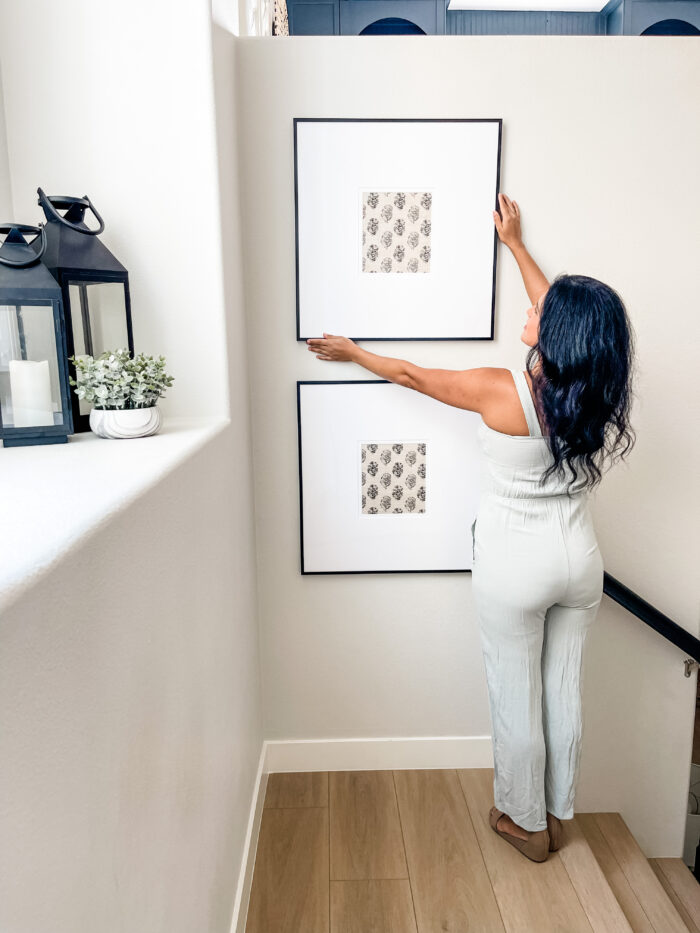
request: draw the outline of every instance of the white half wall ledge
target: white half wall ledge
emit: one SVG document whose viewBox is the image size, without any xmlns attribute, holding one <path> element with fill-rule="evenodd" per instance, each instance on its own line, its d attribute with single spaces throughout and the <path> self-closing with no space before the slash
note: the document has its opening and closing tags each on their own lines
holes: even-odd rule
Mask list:
<svg viewBox="0 0 700 933">
<path fill-rule="evenodd" d="M 91 432 L 70 436 L 67 444 L 20 447 L 0 450 L 0 511 L 2 526 L 0 541 L 0 613 L 4 610 L 70 551 L 97 529 L 108 522 L 185 460 L 201 449 L 230 424 L 228 418 L 166 419 L 160 433 L 149 437 L 121 440 L 101 439 Z"/>
</svg>

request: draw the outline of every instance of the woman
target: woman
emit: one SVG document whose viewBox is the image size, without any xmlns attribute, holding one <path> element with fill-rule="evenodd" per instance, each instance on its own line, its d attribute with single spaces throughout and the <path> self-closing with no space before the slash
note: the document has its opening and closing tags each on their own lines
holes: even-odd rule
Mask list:
<svg viewBox="0 0 700 933">
<path fill-rule="evenodd" d="M 478 435 L 488 467 L 489 488 L 483 491 L 472 533 L 473 561 L 472 584 L 484 655 L 492 723 L 494 759 L 494 803 L 488 818 L 492 828 L 531 860 L 542 861 L 561 844 L 561 820 L 573 819 L 582 729 L 580 686 L 584 640 L 602 599 L 604 570 L 587 499 L 602 477 L 601 466 L 625 456 L 636 440 L 628 422 L 632 391 L 633 334 L 624 305 L 616 291 L 591 277 L 562 274 L 550 285 L 522 242 L 519 205 L 500 193 L 500 212 L 492 212 L 498 236 L 516 258 L 532 306 L 520 338 L 529 348 L 525 371 L 488 367 L 457 371 L 419 367 L 405 360 L 379 356 L 361 348 L 348 338 L 329 335 L 306 341 L 319 360 L 354 361 L 378 376 L 428 395 L 450 405 L 481 413 Z"/>
</svg>

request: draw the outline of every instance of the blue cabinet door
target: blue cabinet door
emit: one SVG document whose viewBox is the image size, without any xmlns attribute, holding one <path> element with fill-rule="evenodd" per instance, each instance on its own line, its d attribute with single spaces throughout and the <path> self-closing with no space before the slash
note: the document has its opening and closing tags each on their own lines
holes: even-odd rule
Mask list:
<svg viewBox="0 0 700 933">
<path fill-rule="evenodd" d="M 340 0 L 340 35 L 360 35 L 367 26 L 383 19 L 402 19 L 416 25 L 424 33 L 430 35 L 445 34 L 445 14 L 446 0 Z"/>
<path fill-rule="evenodd" d="M 339 16 L 338 12 L 339 0 L 288 0 L 288 10 L 290 35 L 339 35 Z"/>
</svg>

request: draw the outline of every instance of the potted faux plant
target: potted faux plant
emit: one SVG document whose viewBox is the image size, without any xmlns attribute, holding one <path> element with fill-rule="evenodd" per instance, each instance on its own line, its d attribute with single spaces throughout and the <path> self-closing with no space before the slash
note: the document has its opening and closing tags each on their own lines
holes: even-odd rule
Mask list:
<svg viewBox="0 0 700 933">
<path fill-rule="evenodd" d="M 166 373 L 164 357 L 153 358 L 142 353 L 132 358 L 127 348 L 106 352 L 96 358 L 86 355 L 70 358 L 76 369 L 76 378 L 70 380 L 79 399 L 93 404 L 90 414 L 90 426 L 94 433 L 103 438 L 125 438 L 142 437 L 158 433 L 162 420 L 157 401 L 172 384 L 174 378 Z"/>
</svg>

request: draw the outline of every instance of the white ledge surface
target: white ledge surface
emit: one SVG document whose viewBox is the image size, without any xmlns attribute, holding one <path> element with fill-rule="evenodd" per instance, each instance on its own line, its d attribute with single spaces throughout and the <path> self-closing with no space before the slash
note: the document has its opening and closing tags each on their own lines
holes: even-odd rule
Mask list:
<svg viewBox="0 0 700 933">
<path fill-rule="evenodd" d="M 0 448 L 0 610 L 12 602 L 88 534 L 109 520 L 227 426 L 228 419 L 184 420 L 166 419 L 160 433 L 151 437 L 117 440 L 99 438 L 91 432 L 71 436 L 66 444 Z"/>
</svg>

